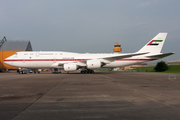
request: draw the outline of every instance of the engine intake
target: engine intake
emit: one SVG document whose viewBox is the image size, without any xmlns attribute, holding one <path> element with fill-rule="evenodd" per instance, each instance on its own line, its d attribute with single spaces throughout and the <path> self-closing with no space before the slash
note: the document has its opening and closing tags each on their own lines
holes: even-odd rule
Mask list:
<svg viewBox="0 0 180 120">
<path fill-rule="evenodd" d="M 101 66 L 102 65 L 100 60 L 89 60 L 85 63 L 87 64 L 87 68 L 89 69 L 100 68 Z"/>
<path fill-rule="evenodd" d="M 70 64 L 64 64 L 64 71 L 69 71 L 67 72 L 72 71 L 76 71 L 77 69 L 77 64 L 73 63 L 68 63 Z"/>
</svg>

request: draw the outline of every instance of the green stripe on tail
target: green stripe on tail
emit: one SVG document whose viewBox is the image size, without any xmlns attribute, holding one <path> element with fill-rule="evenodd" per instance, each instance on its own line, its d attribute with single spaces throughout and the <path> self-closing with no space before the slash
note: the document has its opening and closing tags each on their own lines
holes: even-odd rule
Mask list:
<svg viewBox="0 0 180 120">
<path fill-rule="evenodd" d="M 154 40 L 154 42 L 162 42 L 164 40 Z"/>
</svg>

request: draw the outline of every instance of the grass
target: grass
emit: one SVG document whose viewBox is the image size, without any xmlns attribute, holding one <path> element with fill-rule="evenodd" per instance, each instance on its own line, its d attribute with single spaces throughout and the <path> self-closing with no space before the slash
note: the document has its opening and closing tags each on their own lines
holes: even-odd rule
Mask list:
<svg viewBox="0 0 180 120">
<path fill-rule="evenodd" d="M 168 65 L 168 67 L 169 67 L 167 71 L 161 72 L 158 73 L 173 73 L 180 74 L 180 65 Z M 154 69 L 155 66 L 150 66 L 148 67 L 141 67 L 139 68 L 140 72 L 156 72 Z M 101 69 L 95 69 L 93 70 L 100 71 L 109 71 L 109 69 L 103 68 Z M 133 69 L 133 71 L 137 71 L 137 69 Z M 131 69 L 130 71 L 132 71 Z"/>
<path fill-rule="evenodd" d="M 164 72 L 166 73 L 179 73 L 180 75 L 180 65 L 169 65 L 169 67 L 167 71 Z"/>
<path fill-rule="evenodd" d="M 110 71 L 110 69 L 106 68 L 102 68 L 100 69 L 94 69 L 92 70 L 99 71 Z"/>
<path fill-rule="evenodd" d="M 159 73 L 176 73 L 180 74 L 180 65 L 168 65 L 168 67 L 169 67 L 167 71 L 161 72 Z M 139 68 L 140 70 L 140 72 L 156 72 L 154 69 L 155 66 L 152 66 L 148 67 L 143 67 Z"/>
</svg>

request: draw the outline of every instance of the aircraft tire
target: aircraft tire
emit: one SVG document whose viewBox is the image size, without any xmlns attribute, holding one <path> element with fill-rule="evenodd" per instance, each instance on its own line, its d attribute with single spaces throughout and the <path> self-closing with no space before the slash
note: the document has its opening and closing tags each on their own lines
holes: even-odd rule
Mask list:
<svg viewBox="0 0 180 120">
<path fill-rule="evenodd" d="M 94 70 L 84 70 L 80 72 L 83 74 L 89 73 L 93 74 L 94 72 Z"/>
<path fill-rule="evenodd" d="M 86 72 L 88 71 L 84 70 L 80 72 L 83 74 L 88 73 Z"/>
<path fill-rule="evenodd" d="M 22 71 L 20 71 L 19 74 L 24 74 L 24 72 Z"/>
<path fill-rule="evenodd" d="M 87 73 L 92 73 L 90 74 L 94 73 L 94 70 L 87 70 Z"/>
</svg>

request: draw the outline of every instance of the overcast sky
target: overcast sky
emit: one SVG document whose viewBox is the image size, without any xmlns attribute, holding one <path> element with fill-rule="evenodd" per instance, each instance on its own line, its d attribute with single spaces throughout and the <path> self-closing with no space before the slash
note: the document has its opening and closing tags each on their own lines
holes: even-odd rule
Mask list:
<svg viewBox="0 0 180 120">
<path fill-rule="evenodd" d="M 84 52 L 95 53 L 112 53 L 115 42 L 122 44 L 122 53 L 128 53 L 137 51 L 156 35 L 160 32 L 169 32 L 164 46 L 162 50 L 163 53 L 170 52 L 176 52 L 176 54 L 164 59 L 167 60 L 173 60 L 180 59 L 180 6 L 180 0 L 0 0 L 0 39 L 6 36 L 7 40 L 30 40 L 33 50 L 45 50 L 77 52 L 86 53 Z"/>
</svg>

